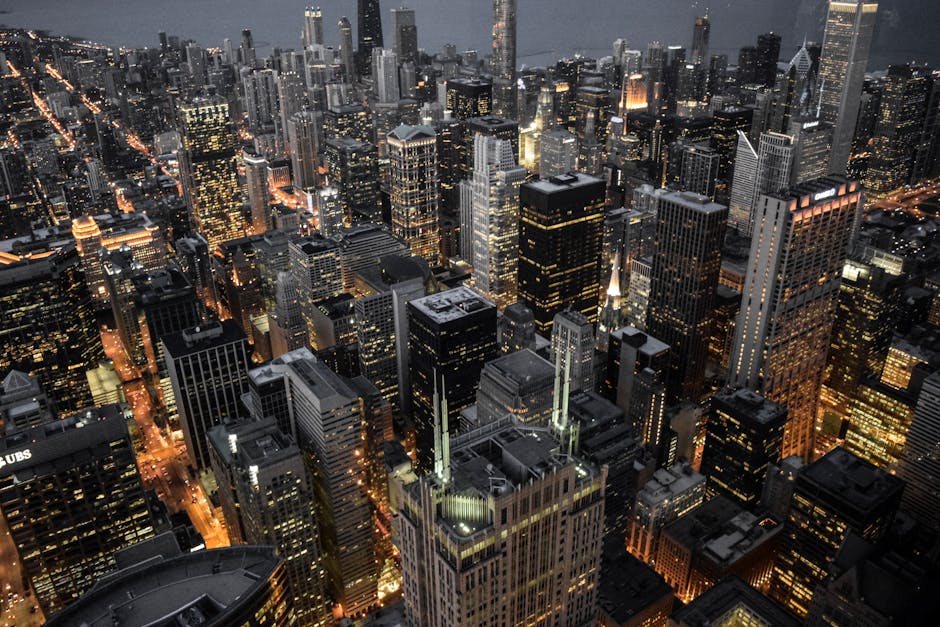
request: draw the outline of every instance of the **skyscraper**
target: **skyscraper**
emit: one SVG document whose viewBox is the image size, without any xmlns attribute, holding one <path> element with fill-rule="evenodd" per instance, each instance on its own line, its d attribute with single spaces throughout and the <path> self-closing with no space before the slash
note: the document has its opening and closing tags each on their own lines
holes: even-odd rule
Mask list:
<svg viewBox="0 0 940 627">
<path fill-rule="evenodd" d="M 564 444 L 550 431 L 523 428 L 504 421 L 495 430 L 492 426 L 454 438 L 452 453 L 440 460 L 439 472 L 413 480 L 398 479 L 396 489 L 402 496 L 399 515 L 394 518 L 394 536 L 402 557 L 403 592 L 408 625 L 435 627 L 449 623 L 465 625 L 494 621 L 505 625 L 536 624 L 563 617 L 567 625 L 594 625 L 604 524 L 606 466 L 598 468 L 575 455 L 558 455 Z"/>
<path fill-rule="evenodd" d="M 418 48 L 417 33 L 414 9 L 403 7 L 391 9 L 393 20 L 394 51 L 402 63 L 417 62 Z"/>
<path fill-rule="evenodd" d="M 821 92 L 821 118 L 834 126 L 829 171 L 838 174 L 844 174 L 849 159 L 874 29 L 878 7 L 878 3 L 861 0 L 830 0 L 826 23 L 818 79 Z"/>
<path fill-rule="evenodd" d="M 340 57 L 343 74 L 347 83 L 351 83 L 355 82 L 356 76 L 355 53 L 353 47 L 352 27 L 347 17 L 343 15 L 338 23 L 340 46 Z"/>
<path fill-rule="evenodd" d="M 838 447 L 801 471 L 796 477 L 791 505 L 770 584 L 769 596 L 798 616 L 805 617 L 817 585 L 824 580 L 835 557 L 847 535 L 851 533 L 871 542 L 877 542 L 889 531 L 900 502 L 905 482 Z"/>
<path fill-rule="evenodd" d="M 222 423 L 225 418 L 233 418 L 243 415 L 241 397 L 247 390 L 249 359 L 248 339 L 234 321 L 228 320 L 222 323 L 212 322 L 166 336 L 162 340 L 169 375 L 191 464 L 199 470 L 208 469 L 210 462 L 207 452 L 206 435 L 211 427 Z"/>
<path fill-rule="evenodd" d="M 92 399 L 84 371 L 94 368 L 104 353 L 87 284 L 74 245 L 34 250 L 38 254 L 20 255 L 9 254 L 0 259 L 0 309 L 4 312 L 0 319 L 0 373 L 15 369 L 39 378 L 44 388 L 53 398 L 60 412 L 78 411 L 88 406 Z"/>
<path fill-rule="evenodd" d="M 341 201 L 344 207 L 344 215 L 354 223 L 365 222 L 377 223 L 381 221 L 381 203 L 379 169 L 377 150 L 375 145 L 357 141 L 349 137 L 341 136 L 326 141 L 323 151 L 331 185 L 338 187 Z"/>
<path fill-rule="evenodd" d="M 464 121 L 468 119 L 481 117 L 489 115 L 492 109 L 492 96 L 493 86 L 490 80 L 479 78 L 464 78 L 460 77 L 447 80 L 445 96 L 445 107 L 452 112 L 453 116 L 458 120 Z"/>
<path fill-rule="evenodd" d="M 282 431 L 292 434 L 308 462 L 311 473 L 315 478 L 314 497 L 323 551 L 322 556 L 328 589 L 348 617 L 360 616 L 377 602 L 377 570 L 372 507 L 362 478 L 366 471 L 363 449 L 365 421 L 363 400 L 347 379 L 340 377 L 303 347 L 250 372 L 250 398 L 253 416 L 273 416 Z"/>
<path fill-rule="evenodd" d="M 758 204 L 740 314 L 736 325 L 729 380 L 732 385 L 749 388 L 786 407 L 789 415 L 784 440 L 782 457 L 797 454 L 807 459 L 811 457 L 817 404 L 839 288 L 839 281 L 852 231 L 862 209 L 863 197 L 858 183 L 839 177 L 831 177 L 808 182 L 782 193 L 762 196 Z"/>
<path fill-rule="evenodd" d="M 297 620 L 306 625 L 326 625 L 331 618 L 331 610 L 323 588 L 324 575 L 321 556 L 320 531 L 312 506 L 314 486 L 301 451 L 289 436 L 281 432 L 272 418 L 262 420 L 233 420 L 214 427 L 207 434 L 209 455 L 219 486 L 219 497 L 233 543 L 275 547 L 284 562 L 285 577 Z"/>
<path fill-rule="evenodd" d="M 287 129 L 288 144 L 292 168 L 294 186 L 302 190 L 310 190 L 315 188 L 319 181 L 318 167 L 319 163 L 318 155 L 322 122 L 322 115 L 318 112 L 303 110 L 296 113 L 289 118 Z"/>
<path fill-rule="evenodd" d="M 439 395 L 446 410 L 450 433 L 456 434 L 459 412 L 475 402 L 476 390 L 484 364 L 497 356 L 496 333 L 496 307 L 466 287 L 459 287 L 447 291 L 412 300 L 407 304 L 410 360 L 412 410 L 416 431 L 417 468 L 423 472 L 431 471 L 436 452 L 434 440 L 435 416 L 434 398 Z"/>
<path fill-rule="evenodd" d="M 495 79 L 494 90 L 495 94 L 494 103 L 494 110 L 497 115 L 510 118 L 516 118 L 516 42 L 517 0 L 493 0 L 493 42 L 492 55 L 490 63 L 492 72 Z"/>
<path fill-rule="evenodd" d="M 913 169 L 916 146 L 921 136 L 928 93 L 930 86 L 928 69 L 907 65 L 890 65 L 884 81 L 879 118 L 872 143 L 872 152 L 864 185 L 873 197 L 879 198 L 902 187 L 909 182 Z"/>
<path fill-rule="evenodd" d="M 246 184 L 251 214 L 252 231 L 256 234 L 264 233 L 270 226 L 270 193 L 268 187 L 267 173 L 268 161 L 263 157 L 244 151 L 243 160 L 245 166 Z"/>
<path fill-rule="evenodd" d="M 441 253 L 439 215 L 440 177 L 438 165 L 437 138 L 433 128 L 426 126 L 411 126 L 401 125 L 388 135 L 391 220 L 393 233 L 409 246 L 412 255 L 423 258 L 433 267 L 439 263 Z"/>
<path fill-rule="evenodd" d="M 693 65 L 703 66 L 709 58 L 710 21 L 706 14 L 704 17 L 696 17 L 693 30 L 693 37 L 690 61 Z"/>
<path fill-rule="evenodd" d="M 913 419 L 908 432 L 905 446 L 899 460 L 898 469 L 898 476 L 906 482 L 903 504 L 905 511 L 910 512 L 917 521 L 931 529 L 937 530 L 940 526 L 940 495 L 937 491 L 937 486 L 940 479 L 940 460 L 936 454 L 938 441 L 940 441 L 940 372 L 935 372 L 924 380 L 919 396 Z"/>
<path fill-rule="evenodd" d="M 786 409 L 748 390 L 727 388 L 712 396 L 702 461 L 701 471 L 707 478 L 706 492 L 708 496 L 721 495 L 733 500 L 750 511 L 759 503 L 769 465 L 779 463 L 783 440 L 784 426 L 786 422 Z"/>
<path fill-rule="evenodd" d="M 749 236 L 754 228 L 754 213 L 761 195 L 775 193 L 790 187 L 793 158 L 793 137 L 773 132 L 761 133 L 757 151 L 744 133 L 738 131 L 738 146 L 730 195 L 729 212 L 729 224 L 741 234 Z"/>
<path fill-rule="evenodd" d="M 124 411 L 116 404 L 95 408 L 0 439 L 0 457 L 4 462 L 0 475 L 0 501 L 11 538 L 41 608 L 49 616 L 76 599 L 115 566 L 114 552 L 154 535 L 155 525 L 138 469 Z"/>
<path fill-rule="evenodd" d="M 306 7 L 304 13 L 304 26 L 302 34 L 302 42 L 305 49 L 315 45 L 324 45 L 322 13 L 320 7 Z"/>
<path fill-rule="evenodd" d="M 556 128 L 544 132 L 541 137 L 540 147 L 539 176 L 543 179 L 548 179 L 575 171 L 577 167 L 578 151 L 578 141 L 576 136 L 563 128 Z"/>
<path fill-rule="evenodd" d="M 647 322 L 648 333 L 671 346 L 672 355 L 670 370 L 665 377 L 668 404 L 672 404 L 683 398 L 697 402 L 702 391 L 707 350 L 710 314 L 719 277 L 721 248 L 724 238 L 728 212 L 726 207 L 710 201 L 707 197 L 687 192 L 671 192 L 660 196 L 657 214 Z"/>
<path fill-rule="evenodd" d="M 556 314 L 568 307 L 583 314 L 592 322 L 598 318 L 599 282 L 603 236 L 605 185 L 603 181 L 583 174 L 566 174 L 522 185 L 520 192 L 519 296 L 534 313 L 537 332 L 548 336 Z"/>
<path fill-rule="evenodd" d="M 525 168 L 518 166 L 510 141 L 478 134 L 474 144 L 474 164 L 471 180 L 465 183 L 469 189 L 468 207 L 461 207 L 461 228 L 469 229 L 471 237 L 470 260 L 473 266 L 473 286 L 501 310 L 517 301 L 519 237 L 519 189 L 527 174 Z"/>
<path fill-rule="evenodd" d="M 372 61 L 372 50 L 376 48 L 383 48 L 384 44 L 381 13 L 380 0 L 357 0 L 358 58 L 358 67 L 360 76 L 366 76 L 370 74 Z"/>
<path fill-rule="evenodd" d="M 371 68 L 374 86 L 374 90 L 378 103 L 397 103 L 400 99 L 398 60 L 397 54 L 391 50 L 383 48 L 372 48 Z"/>
<path fill-rule="evenodd" d="M 551 332 L 551 351 L 552 361 L 557 364 L 561 371 L 569 373 L 570 387 L 571 392 L 579 391 L 591 392 L 595 389 L 594 365 L 594 327 L 581 312 L 566 310 L 555 315 Z"/>
<path fill-rule="evenodd" d="M 241 196 L 239 188 L 235 133 L 230 117 L 228 104 L 222 97 L 199 97 L 179 107 L 181 146 L 179 153 L 181 178 L 185 201 L 190 210 L 197 230 L 205 236 L 211 250 L 215 250 L 222 242 L 244 236 L 246 226 L 241 211 Z"/>
</svg>

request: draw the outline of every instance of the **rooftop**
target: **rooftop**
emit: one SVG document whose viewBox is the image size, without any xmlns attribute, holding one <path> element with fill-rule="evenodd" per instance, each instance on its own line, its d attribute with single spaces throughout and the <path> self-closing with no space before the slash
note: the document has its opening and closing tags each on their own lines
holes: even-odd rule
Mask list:
<svg viewBox="0 0 940 627">
<path fill-rule="evenodd" d="M 181 554 L 171 557 L 157 555 L 136 565 L 117 572 L 100 581 L 77 601 L 50 619 L 46 624 L 50 627 L 82 626 L 93 627 L 120 627 L 194 625 L 208 626 L 231 624 L 232 612 L 244 609 L 239 607 L 240 600 L 251 597 L 265 585 L 281 561 L 272 548 L 243 545 Z"/>
<path fill-rule="evenodd" d="M 712 399 L 716 406 L 724 410 L 732 412 L 738 417 L 763 425 L 778 421 L 782 422 L 786 420 L 787 412 L 786 408 L 750 390 L 744 388 L 738 389 L 726 388 L 717 393 Z"/>
<path fill-rule="evenodd" d="M 439 323 L 449 322 L 490 309 L 495 311 L 495 305 L 467 287 L 460 286 L 449 290 L 414 300 L 409 303 L 409 307 L 413 307 L 427 317 Z"/>
<path fill-rule="evenodd" d="M 737 576 L 732 575 L 725 578 L 684 607 L 676 611 L 671 617 L 671 622 L 684 627 L 709 627 L 715 625 L 739 625 L 762 624 L 777 627 L 798 627 L 801 623 L 786 611 Z"/>
<path fill-rule="evenodd" d="M 823 457 L 804 468 L 799 480 L 808 481 L 824 490 L 843 502 L 850 503 L 855 509 L 873 509 L 889 499 L 898 498 L 905 484 L 902 480 L 875 466 L 843 448 L 839 447 L 831 451 Z"/>
<path fill-rule="evenodd" d="M 518 384 L 520 388 L 532 382 L 552 381 L 554 376 L 554 368 L 551 363 L 539 356 L 529 349 L 524 349 L 500 357 L 486 363 L 483 369 L 484 373 L 492 373 L 514 382 Z"/>
<path fill-rule="evenodd" d="M 569 190 L 598 185 L 599 184 L 603 185 L 603 181 L 587 174 L 572 172 L 551 177 L 547 179 L 542 179 L 524 184 L 523 187 L 525 187 L 547 194 L 564 190 Z"/>
</svg>

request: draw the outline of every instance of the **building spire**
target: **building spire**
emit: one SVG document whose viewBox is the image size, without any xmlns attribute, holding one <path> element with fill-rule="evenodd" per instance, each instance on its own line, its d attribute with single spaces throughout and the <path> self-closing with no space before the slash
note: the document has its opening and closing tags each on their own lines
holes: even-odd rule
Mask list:
<svg viewBox="0 0 940 627">
<path fill-rule="evenodd" d="M 446 394 L 443 378 L 441 378 L 442 393 L 438 392 L 438 373 L 435 368 L 432 375 L 434 380 L 432 403 L 434 422 L 434 473 L 445 486 L 450 482 L 450 450 L 449 421 Z"/>
</svg>

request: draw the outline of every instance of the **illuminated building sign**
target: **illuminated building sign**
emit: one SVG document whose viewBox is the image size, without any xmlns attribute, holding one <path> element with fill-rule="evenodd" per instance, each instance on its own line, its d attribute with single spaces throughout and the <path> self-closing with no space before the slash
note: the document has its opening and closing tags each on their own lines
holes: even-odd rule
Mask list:
<svg viewBox="0 0 940 627">
<path fill-rule="evenodd" d="M 25 449 L 23 450 L 17 451 L 0 455 L 0 470 L 4 469 L 7 465 L 15 464 L 29 460 L 32 456 L 32 453 L 30 449 Z"/>
<path fill-rule="evenodd" d="M 814 202 L 829 198 L 835 196 L 837 192 L 835 188 L 818 193 L 813 196 Z"/>
</svg>

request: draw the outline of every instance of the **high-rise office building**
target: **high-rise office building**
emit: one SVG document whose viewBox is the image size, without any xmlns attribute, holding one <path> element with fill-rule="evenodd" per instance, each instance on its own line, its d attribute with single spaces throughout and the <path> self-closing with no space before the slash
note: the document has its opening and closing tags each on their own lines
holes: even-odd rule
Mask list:
<svg viewBox="0 0 940 627">
<path fill-rule="evenodd" d="M 761 133 L 757 151 L 743 132 L 739 132 L 739 139 L 729 203 L 729 224 L 745 236 L 750 236 L 754 227 L 754 213 L 761 195 L 777 193 L 789 187 L 791 182 L 791 169 L 793 162 L 793 137 L 777 133 Z"/>
<path fill-rule="evenodd" d="M 287 132 L 289 153 L 290 153 L 294 186 L 302 190 L 310 190 L 317 186 L 319 179 L 318 170 L 319 162 L 318 155 L 322 120 L 322 116 L 317 112 L 304 110 L 293 115 L 288 121 Z"/>
<path fill-rule="evenodd" d="M 847 535 L 851 533 L 871 542 L 876 542 L 884 536 L 891 526 L 901 500 L 904 482 L 838 447 L 801 471 L 796 477 L 791 505 L 770 584 L 769 596 L 798 616 L 805 617 L 816 588 L 826 577 L 832 560 L 836 555 Z"/>
<path fill-rule="evenodd" d="M 517 301 L 519 238 L 519 189 L 527 174 L 525 168 L 518 166 L 510 141 L 477 134 L 474 145 L 474 165 L 471 179 L 463 185 L 469 187 L 465 207 L 461 207 L 461 229 L 468 229 L 470 237 L 470 261 L 473 267 L 473 286 L 501 310 Z"/>
<path fill-rule="evenodd" d="M 881 96 L 880 114 L 875 131 L 865 184 L 866 189 L 873 197 L 878 198 L 897 190 L 909 182 L 913 170 L 916 147 L 921 138 L 928 92 L 931 86 L 929 69 L 907 65 L 891 65 L 888 69 Z"/>
<path fill-rule="evenodd" d="M 388 135 L 391 220 L 393 233 L 409 246 L 412 255 L 423 258 L 432 266 L 437 266 L 441 257 L 439 213 L 440 179 L 437 148 L 437 138 L 433 128 L 426 126 L 411 126 L 401 125 Z"/>
<path fill-rule="evenodd" d="M 907 434 L 906 442 L 898 463 L 898 476 L 905 481 L 906 485 L 903 501 L 904 510 L 911 513 L 915 519 L 928 528 L 936 530 L 940 527 L 940 495 L 937 491 L 937 486 L 940 479 L 940 459 L 936 456 L 937 443 L 940 439 L 940 372 L 935 372 L 924 379 L 919 395 L 913 419 Z"/>
<path fill-rule="evenodd" d="M 245 168 L 246 184 L 250 209 L 252 230 L 255 235 L 263 233 L 271 227 L 270 204 L 270 193 L 267 178 L 268 161 L 263 157 L 246 151 L 242 154 Z"/>
<path fill-rule="evenodd" d="M 233 420 L 214 427 L 207 434 L 209 456 L 219 487 L 219 498 L 232 541 L 260 546 L 273 546 L 284 563 L 285 578 L 297 620 L 306 625 L 326 625 L 332 619 L 330 606 L 324 592 L 319 526 L 311 504 L 314 499 L 312 478 L 304 464 L 303 453 L 288 435 L 282 432 L 272 418 L 261 420 Z"/>
<path fill-rule="evenodd" d="M 305 49 L 309 48 L 316 45 L 324 45 L 325 42 L 323 34 L 323 17 L 320 7 L 311 7 L 305 7 L 304 16 L 304 26 L 302 34 L 302 42 Z"/>
<path fill-rule="evenodd" d="M 541 179 L 548 179 L 576 171 L 578 155 L 578 141 L 576 136 L 562 127 L 545 131 L 541 136 L 539 162 L 539 175 Z"/>
<path fill-rule="evenodd" d="M 555 315 L 551 331 L 551 360 L 558 365 L 561 371 L 569 373 L 570 391 L 593 391 L 595 387 L 594 366 L 594 346 L 595 342 L 594 327 L 581 312 L 570 310 L 564 310 Z"/>
<path fill-rule="evenodd" d="M 788 418 L 782 455 L 798 454 L 807 459 L 812 455 L 817 405 L 841 276 L 852 232 L 862 210 L 863 196 L 858 183 L 837 176 L 808 182 L 782 193 L 761 196 L 758 204 L 740 314 L 736 325 L 729 383 L 754 390 L 787 408 Z"/>
<path fill-rule="evenodd" d="M 73 245 L 50 246 L 44 250 L 37 248 L 34 254 L 5 254 L 0 261 L 0 308 L 4 312 L 0 320 L 0 373 L 15 369 L 39 378 L 41 384 L 55 401 L 60 412 L 78 411 L 90 405 L 92 398 L 84 372 L 95 367 L 104 353 L 88 288 L 77 251 Z"/>
<path fill-rule="evenodd" d="M 493 86 L 491 80 L 480 78 L 462 78 L 447 79 L 445 94 L 445 108 L 451 111 L 454 118 L 461 121 L 489 115 L 492 110 L 492 96 Z"/>
<path fill-rule="evenodd" d="M 720 259 L 728 213 L 728 208 L 713 202 L 706 197 L 686 192 L 671 192 L 660 197 L 657 212 L 647 323 L 649 334 L 670 345 L 672 353 L 670 371 L 665 376 L 667 402 L 671 404 L 683 398 L 697 402 L 702 391 L 708 340 L 709 322 L 720 270 Z"/>
<path fill-rule="evenodd" d="M 273 132 L 278 108 L 276 77 L 274 70 L 268 69 L 256 69 L 241 75 L 245 98 L 245 109 L 248 116 L 249 129 L 256 135 Z"/>
<path fill-rule="evenodd" d="M 598 468 L 576 456 L 558 456 L 558 449 L 563 446 L 550 431 L 528 429 L 503 421 L 494 429 L 492 425 L 456 438 L 451 442 L 451 453 L 440 460 L 439 471 L 408 482 L 398 479 L 394 490 L 401 494 L 400 514 L 394 518 L 394 537 L 402 557 L 403 593 L 408 624 L 424 627 L 434 627 L 452 621 L 456 624 L 476 624 L 493 620 L 501 624 L 533 624 L 563 616 L 570 625 L 594 624 L 603 535 L 606 467 Z M 506 552 L 492 548 L 505 544 Z"/>
<path fill-rule="evenodd" d="M 485 363 L 497 356 L 496 333 L 497 308 L 467 287 L 459 287 L 408 302 L 408 341 L 410 356 L 410 375 L 412 410 L 416 432 L 417 468 L 424 473 L 432 468 L 435 454 L 435 415 L 434 399 L 439 395 L 446 408 L 450 432 L 456 434 L 459 412 L 474 403 L 481 372 Z"/>
<path fill-rule="evenodd" d="M 355 82 L 357 69 L 355 63 L 355 53 L 353 45 L 352 27 L 347 17 L 343 15 L 340 19 L 337 26 L 339 33 L 339 54 L 343 75 L 347 84 L 351 84 Z"/>
<path fill-rule="evenodd" d="M 696 17 L 693 29 L 693 38 L 692 42 L 691 55 L 689 60 L 692 64 L 701 66 L 705 64 L 709 57 L 710 22 L 709 17 L 706 15 L 702 17 Z"/>
<path fill-rule="evenodd" d="M 244 236 L 246 224 L 241 212 L 241 195 L 238 180 L 238 158 L 236 152 L 236 137 L 230 116 L 228 103 L 222 97 L 198 97 L 191 101 L 180 105 L 178 111 L 180 126 L 181 148 L 179 152 L 181 177 L 184 199 L 197 229 L 207 240 L 210 250 L 214 250 L 223 242 Z"/>
<path fill-rule="evenodd" d="M 779 463 L 787 409 L 749 390 L 726 388 L 712 397 L 701 467 L 701 472 L 707 476 L 706 492 L 709 496 L 722 495 L 733 500 L 746 509 L 752 510 L 760 500 L 769 465 Z"/>
<path fill-rule="evenodd" d="M 338 243 L 319 234 L 316 234 L 289 242 L 290 269 L 300 305 L 302 315 L 308 327 L 308 337 L 313 337 L 314 311 L 319 301 L 339 296 L 343 290 Z"/>
<path fill-rule="evenodd" d="M 250 350 L 246 336 L 234 321 L 228 320 L 221 323 L 211 322 L 162 338 L 163 350 L 190 462 L 197 470 L 209 469 L 206 435 L 211 427 L 222 423 L 224 419 L 243 415 L 241 396 L 246 392 Z"/>
<path fill-rule="evenodd" d="M 319 224 L 319 233 L 326 238 L 333 238 L 344 225 L 345 210 L 341 201 L 340 192 L 337 187 L 330 185 L 317 190 L 316 195 L 316 204 L 318 212 Z"/>
<path fill-rule="evenodd" d="M 829 171 L 838 174 L 844 174 L 849 160 L 866 70 L 871 46 L 878 7 L 878 3 L 861 0 L 830 0 L 819 66 L 818 81 L 821 92 L 821 118 L 834 126 Z"/>
<path fill-rule="evenodd" d="M 789 129 L 784 131 L 793 138 L 792 147 L 792 163 L 790 175 L 791 184 L 795 185 L 806 181 L 824 177 L 829 174 L 829 162 L 832 145 L 833 126 L 827 122 L 819 121 L 814 115 L 805 117 L 801 116 L 795 116 L 790 119 Z"/>
<path fill-rule="evenodd" d="M 756 82 L 767 87 L 773 87 L 776 81 L 777 69 L 780 54 L 781 42 L 781 38 L 778 34 L 771 32 L 759 35 L 757 39 L 756 54 Z"/>
<path fill-rule="evenodd" d="M 356 276 L 356 292 L 362 295 L 354 303 L 360 370 L 362 375 L 372 382 L 387 401 L 397 408 L 406 409 L 411 406 L 407 394 L 409 377 L 408 356 L 408 320 L 406 305 L 409 301 L 426 295 L 425 281 L 428 270 L 417 258 L 386 256 L 370 267 L 361 269 Z"/>
<path fill-rule="evenodd" d="M 115 567 L 114 552 L 155 535 L 155 524 L 138 469 L 124 409 L 116 404 L 95 408 L 0 439 L 0 502 L 11 539 L 16 546 L 23 573 L 30 583 L 40 607 L 49 616 L 75 600 Z"/>
<path fill-rule="evenodd" d="M 494 110 L 497 115 L 512 118 L 516 118 L 516 68 L 517 0 L 493 0 L 492 56 L 489 63 L 495 80 L 494 91 Z"/>
<path fill-rule="evenodd" d="M 357 0 L 358 70 L 360 76 L 367 76 L 371 73 L 372 55 L 373 49 L 384 47 L 380 0 Z"/>
<path fill-rule="evenodd" d="M 391 9 L 393 21 L 393 33 L 394 45 L 393 49 L 401 63 L 416 63 L 418 55 L 418 43 L 414 9 L 403 7 Z"/>
<path fill-rule="evenodd" d="M 604 181 L 586 175 L 572 173 L 522 185 L 520 192 L 519 296 L 534 312 L 537 332 L 549 335 L 555 315 L 568 308 L 583 314 L 592 322 L 597 320 L 598 310 L 605 195 Z"/>
<path fill-rule="evenodd" d="M 373 80 L 373 89 L 378 102 L 383 103 L 396 103 L 400 100 L 399 75 L 399 64 L 397 54 L 390 49 L 382 48 L 373 48 L 372 53 L 371 68 Z"/>
<path fill-rule="evenodd" d="M 378 580 L 373 524 L 373 509 L 367 493 L 368 487 L 362 479 L 366 472 L 364 455 L 365 403 L 347 379 L 336 374 L 304 348 L 286 354 L 250 372 L 250 402 L 253 416 L 273 416 L 283 432 L 291 434 L 302 450 L 315 480 L 314 497 L 323 551 L 322 559 L 328 589 L 347 617 L 359 617 L 377 602 Z"/>
<path fill-rule="evenodd" d="M 379 167 L 376 147 L 372 144 L 360 142 L 345 136 L 340 136 L 326 141 L 324 148 L 324 160 L 328 168 L 330 183 L 339 188 L 341 202 L 343 203 L 345 216 L 354 223 L 363 222 L 379 222 L 381 217 L 381 205 Z"/>
<path fill-rule="evenodd" d="M 825 451 L 842 435 L 850 417 L 853 401 L 864 378 L 870 374 L 877 376 L 883 370 L 895 328 L 897 304 L 901 297 L 902 279 L 888 274 L 881 268 L 850 258 L 843 267 L 836 311 L 828 351 L 827 361 L 820 401 L 820 424 L 817 433 L 817 448 Z"/>
</svg>

